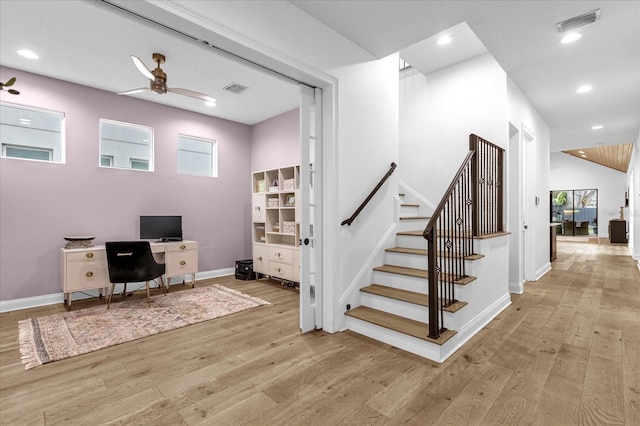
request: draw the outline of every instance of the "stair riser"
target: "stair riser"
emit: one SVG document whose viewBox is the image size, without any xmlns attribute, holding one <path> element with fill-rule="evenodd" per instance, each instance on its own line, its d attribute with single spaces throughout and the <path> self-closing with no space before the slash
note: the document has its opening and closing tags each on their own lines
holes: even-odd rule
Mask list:
<svg viewBox="0 0 640 426">
<path fill-rule="evenodd" d="M 368 293 L 362 292 L 361 297 L 362 305 L 389 313 L 418 321 L 428 324 L 428 307 L 385 297 Z M 444 312 L 444 327 L 453 329 L 453 318 L 456 313 Z"/>
<path fill-rule="evenodd" d="M 414 268 L 427 269 L 428 265 L 428 260 L 427 256 L 423 255 L 390 252 L 386 252 L 386 264 Z"/>
<path fill-rule="evenodd" d="M 398 232 L 411 231 L 418 230 L 422 230 L 427 226 L 428 221 L 424 219 L 405 219 L 403 220 L 399 220 L 398 226 L 397 228 Z M 413 237 L 416 238 L 422 238 L 420 237 Z"/>
<path fill-rule="evenodd" d="M 414 236 L 396 235 L 396 242 L 398 247 L 414 248 L 421 249 L 427 249 L 427 240 L 419 236 Z"/>
<path fill-rule="evenodd" d="M 346 328 L 360 334 L 415 354 L 437 362 L 443 362 L 444 358 L 443 352 L 446 348 L 429 342 L 399 333 L 353 317 L 346 316 Z"/>
<path fill-rule="evenodd" d="M 401 206 L 400 209 L 400 215 L 403 216 L 417 216 L 419 212 L 419 207 L 417 206 Z"/>
<path fill-rule="evenodd" d="M 419 278 L 397 274 L 377 271 L 373 271 L 373 283 L 384 285 L 395 288 L 417 292 L 423 293 L 427 293 L 428 285 L 426 279 Z"/>
</svg>

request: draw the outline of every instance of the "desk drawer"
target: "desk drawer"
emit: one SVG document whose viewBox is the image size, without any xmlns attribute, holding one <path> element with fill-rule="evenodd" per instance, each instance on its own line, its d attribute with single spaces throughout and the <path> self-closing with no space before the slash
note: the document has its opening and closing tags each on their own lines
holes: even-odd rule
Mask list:
<svg viewBox="0 0 640 426">
<path fill-rule="evenodd" d="M 166 243 L 165 250 L 167 253 L 172 252 L 183 252 L 191 250 L 197 250 L 197 242 L 193 241 L 182 241 L 184 242 Z"/>
<path fill-rule="evenodd" d="M 269 261 L 291 264 L 293 263 L 293 250 L 284 248 L 276 247 L 269 247 Z"/>
<path fill-rule="evenodd" d="M 95 250 L 66 251 L 66 259 L 68 262 L 81 261 L 88 261 L 90 262 L 98 260 L 104 260 L 106 263 L 106 253 L 104 249 L 99 249 Z"/>
<path fill-rule="evenodd" d="M 194 274 L 198 272 L 198 252 L 194 249 L 189 250 L 179 251 L 167 251 L 165 255 L 166 275 L 168 277 L 187 274 Z"/>
<path fill-rule="evenodd" d="M 64 292 L 69 292 L 92 289 L 110 286 L 108 273 L 108 269 L 106 261 L 94 261 L 88 262 L 77 261 L 73 262 L 68 262 L 66 266 L 66 281 L 63 285 Z"/>
</svg>

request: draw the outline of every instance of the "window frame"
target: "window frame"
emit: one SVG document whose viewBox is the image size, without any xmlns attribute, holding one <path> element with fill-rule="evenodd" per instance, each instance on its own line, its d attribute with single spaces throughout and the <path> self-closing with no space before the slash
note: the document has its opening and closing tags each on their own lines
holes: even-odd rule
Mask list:
<svg viewBox="0 0 640 426">
<path fill-rule="evenodd" d="M 214 139 L 180 133 L 177 134 L 177 171 L 179 175 L 218 178 L 218 142 Z M 181 152 L 193 152 L 205 155 L 210 155 L 210 174 L 199 173 L 196 171 L 185 171 L 181 170 L 181 160 L 180 162 Z M 181 142 L 183 139 L 210 144 L 211 148 L 211 153 L 191 151 L 181 148 Z"/>
<path fill-rule="evenodd" d="M 10 123 L 0 123 L 3 125 L 34 131 L 54 133 L 58 133 L 59 137 L 51 147 L 40 146 L 31 144 L 26 144 L 23 142 L 35 139 L 32 136 L 18 140 L 4 141 L 0 142 L 0 158 L 28 161 L 33 161 L 45 163 L 62 164 L 66 164 L 66 116 L 65 112 L 15 103 L 0 101 L 0 106 L 48 115 L 59 119 L 59 124 L 60 128 L 59 132 L 48 129 L 38 129 L 26 126 L 17 126 Z M 49 156 L 49 160 L 31 158 L 8 156 L 6 154 L 6 147 L 44 152 L 48 152 Z M 59 150 L 59 159 L 56 161 L 56 150 Z"/>
<path fill-rule="evenodd" d="M 99 118 L 99 156 L 98 160 L 99 167 L 117 170 L 130 170 L 144 172 L 154 172 L 155 162 L 155 146 L 154 129 L 149 126 L 115 120 Z M 126 128 L 143 131 L 147 131 L 149 137 L 148 144 L 148 159 L 141 158 L 133 153 L 128 152 L 122 157 L 127 159 L 121 162 L 123 165 L 126 160 L 127 167 L 116 165 L 117 161 L 116 155 L 107 152 L 103 152 L 103 144 L 107 139 L 103 139 L 103 124 L 120 126 Z M 133 162 L 147 162 L 149 168 L 145 169 L 134 168 L 131 166 Z M 106 166 L 102 165 L 102 157 L 112 157 L 110 166 Z M 130 141 L 118 140 L 119 143 L 139 143 Z"/>
</svg>

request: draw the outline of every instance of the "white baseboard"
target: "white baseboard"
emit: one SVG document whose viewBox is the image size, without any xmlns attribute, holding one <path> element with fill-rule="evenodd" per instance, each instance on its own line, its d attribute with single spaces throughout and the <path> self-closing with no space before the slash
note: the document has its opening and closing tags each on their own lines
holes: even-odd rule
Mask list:
<svg viewBox="0 0 640 426">
<path fill-rule="evenodd" d="M 524 292 L 524 286 L 523 282 L 510 282 L 509 285 L 509 291 L 510 293 L 519 294 L 523 294 Z"/>
<path fill-rule="evenodd" d="M 540 279 L 541 278 L 553 268 L 551 268 L 551 264 L 552 263 L 548 262 L 539 269 L 536 271 L 535 278 L 536 281 Z"/>
<path fill-rule="evenodd" d="M 32 308 L 37 307 L 50 305 L 64 302 L 64 294 L 61 292 L 52 294 L 2 301 L 0 301 L 0 313 Z M 196 275 L 196 281 L 224 276 L 235 275 L 235 268 L 226 268 L 218 270 L 199 272 Z M 99 297 L 99 291 L 95 289 L 93 290 L 87 290 L 80 292 L 74 292 L 73 296 L 73 300 L 78 300 Z M 173 277 L 170 281 L 170 285 L 175 284 L 182 284 L 182 279 L 179 277 Z M 130 286 L 129 289 L 134 290 Z"/>
<path fill-rule="evenodd" d="M 453 347 L 448 347 L 447 342 L 443 346 L 442 359 L 438 362 L 443 362 L 447 359 L 494 319 L 504 310 L 511 305 L 511 299 L 509 293 L 506 293 L 465 325 L 451 340 Z"/>
</svg>

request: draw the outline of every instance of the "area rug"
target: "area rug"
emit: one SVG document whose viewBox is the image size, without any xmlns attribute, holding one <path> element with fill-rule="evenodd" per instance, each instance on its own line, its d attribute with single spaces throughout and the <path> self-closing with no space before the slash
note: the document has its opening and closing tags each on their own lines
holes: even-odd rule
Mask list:
<svg viewBox="0 0 640 426">
<path fill-rule="evenodd" d="M 41 365 L 87 353 L 122 343 L 224 316 L 267 304 L 268 302 L 220 285 L 206 286 L 163 295 L 156 295 L 151 298 L 151 308 L 147 303 L 146 298 L 112 303 L 109 309 L 104 305 L 19 321 L 19 338 L 21 358 L 26 370 Z"/>
</svg>

